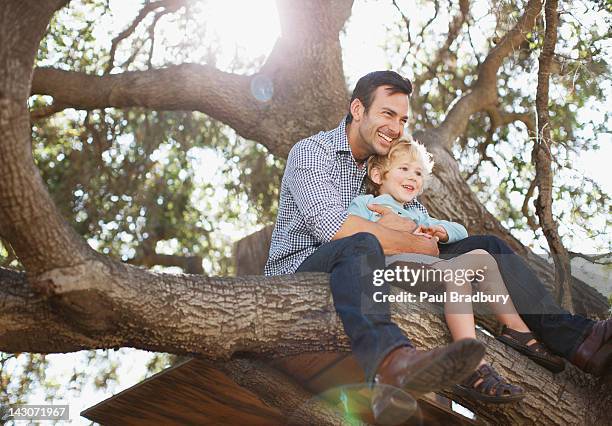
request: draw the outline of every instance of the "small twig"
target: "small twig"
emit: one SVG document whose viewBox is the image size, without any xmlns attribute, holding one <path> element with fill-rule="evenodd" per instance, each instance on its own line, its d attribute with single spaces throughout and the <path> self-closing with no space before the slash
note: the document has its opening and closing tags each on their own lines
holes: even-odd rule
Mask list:
<svg viewBox="0 0 612 426">
<path fill-rule="evenodd" d="M 48 117 L 66 109 L 68 105 L 63 103 L 54 101 L 50 104 L 36 109 L 30 112 L 30 117 L 31 121 L 37 121 Z"/>
<path fill-rule="evenodd" d="M 137 16 L 128 27 L 113 39 L 111 43 L 111 47 L 109 55 L 110 57 L 104 72 L 104 74 L 109 74 L 112 69 L 113 69 L 114 65 L 116 51 L 120 42 L 132 35 L 141 22 L 152 12 L 161 8 L 165 8 L 164 12 L 166 13 L 173 12 L 184 6 L 185 0 L 161 0 L 153 2 L 147 0 Z"/>
<path fill-rule="evenodd" d="M 524 199 L 522 206 L 521 211 L 526 219 L 529 227 L 534 231 L 539 230 L 539 225 L 534 217 L 529 210 L 529 201 L 532 199 L 536 185 L 535 178 L 531 182 Z"/>
</svg>

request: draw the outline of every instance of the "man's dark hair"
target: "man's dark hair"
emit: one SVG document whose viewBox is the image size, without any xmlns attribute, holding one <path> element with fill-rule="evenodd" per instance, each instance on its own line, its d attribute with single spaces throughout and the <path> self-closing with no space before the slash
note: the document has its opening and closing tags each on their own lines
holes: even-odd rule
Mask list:
<svg viewBox="0 0 612 426">
<path fill-rule="evenodd" d="M 366 112 L 367 112 L 373 100 L 375 90 L 381 86 L 389 86 L 388 94 L 403 93 L 409 96 L 412 92 L 412 85 L 410 81 L 393 71 L 376 71 L 367 74 L 359 79 L 352 94 L 350 102 L 348 115 L 346 120 L 348 124 L 353 121 L 353 117 L 350 111 L 350 105 L 355 99 L 359 99 L 364 106 Z"/>
</svg>

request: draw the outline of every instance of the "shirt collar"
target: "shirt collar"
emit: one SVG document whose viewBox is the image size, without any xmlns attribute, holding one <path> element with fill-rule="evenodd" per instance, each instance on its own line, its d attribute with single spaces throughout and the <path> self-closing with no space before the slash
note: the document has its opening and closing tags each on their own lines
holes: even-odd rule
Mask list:
<svg viewBox="0 0 612 426">
<path fill-rule="evenodd" d="M 351 150 L 346 132 L 346 117 L 344 117 L 340 123 L 336 128 L 332 130 L 332 143 L 333 147 L 336 152 L 351 152 Z"/>
<path fill-rule="evenodd" d="M 377 200 L 385 203 L 385 204 L 394 206 L 399 209 L 403 209 L 407 210 L 413 208 L 418 208 L 419 203 L 415 197 L 409 202 L 403 204 L 395 200 L 390 194 L 384 194 L 376 197 Z"/>
</svg>

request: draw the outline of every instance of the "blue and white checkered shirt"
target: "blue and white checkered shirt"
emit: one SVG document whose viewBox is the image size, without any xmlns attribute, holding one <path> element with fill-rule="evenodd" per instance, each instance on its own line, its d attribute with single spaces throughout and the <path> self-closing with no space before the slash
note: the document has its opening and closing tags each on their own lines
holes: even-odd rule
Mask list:
<svg viewBox="0 0 612 426">
<path fill-rule="evenodd" d="M 359 168 L 354 160 L 346 134 L 346 119 L 343 119 L 338 127 L 330 131 L 322 132 L 300 141 L 294 145 L 289 154 L 281 185 L 278 216 L 272 237 L 269 255 L 264 271 L 264 275 L 277 275 L 294 273 L 305 259 L 309 256 L 322 244 L 330 241 L 341 227 L 349 214 L 346 208 L 357 195 L 365 193 L 363 183 L 367 168 L 363 167 Z M 416 208 L 427 214 L 427 209 L 414 199 L 404 208 Z"/>
</svg>

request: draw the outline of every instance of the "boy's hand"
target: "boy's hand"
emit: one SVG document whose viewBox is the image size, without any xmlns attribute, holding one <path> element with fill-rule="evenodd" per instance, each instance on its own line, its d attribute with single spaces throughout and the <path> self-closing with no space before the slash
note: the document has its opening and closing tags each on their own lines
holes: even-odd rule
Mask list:
<svg viewBox="0 0 612 426">
<path fill-rule="evenodd" d="M 379 224 L 393 230 L 411 233 L 416 229 L 416 223 L 410 219 L 402 217 L 397 214 L 390 208 L 382 205 L 374 204 L 368 204 L 367 208 L 381 215 L 380 219 L 376 222 Z"/>
<path fill-rule="evenodd" d="M 447 242 L 449 238 L 448 234 L 444 227 L 439 225 L 423 226 L 419 225 L 415 231 L 415 235 L 417 231 L 420 233 L 416 235 L 422 235 L 422 233 L 428 234 L 432 237 L 437 238 L 437 240 L 443 242 Z"/>
<path fill-rule="evenodd" d="M 413 233 L 413 235 L 420 236 L 430 239 L 435 237 L 429 233 L 424 231 L 427 228 L 420 225 L 419 224 Z M 436 241 L 438 241 L 438 239 L 436 236 Z"/>
</svg>

